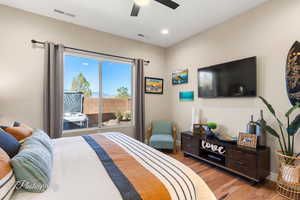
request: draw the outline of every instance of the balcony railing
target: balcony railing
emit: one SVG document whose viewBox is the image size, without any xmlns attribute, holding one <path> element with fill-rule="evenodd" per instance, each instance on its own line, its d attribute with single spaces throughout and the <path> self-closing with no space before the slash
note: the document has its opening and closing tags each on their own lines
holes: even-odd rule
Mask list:
<svg viewBox="0 0 300 200">
<path fill-rule="evenodd" d="M 131 99 L 123 98 L 105 98 L 101 99 L 101 104 L 99 103 L 100 99 L 96 97 L 90 97 L 84 99 L 83 109 L 83 113 L 87 115 L 89 119 L 89 127 L 93 127 L 98 126 L 99 118 L 99 105 L 103 105 L 102 109 L 101 107 L 102 113 L 102 126 L 111 120 L 116 120 L 116 113 L 120 113 L 131 112 L 132 106 L 132 101 Z"/>
<path fill-rule="evenodd" d="M 82 128 L 117 125 L 120 123 L 124 124 L 130 122 L 131 120 L 132 100 L 129 98 L 102 98 L 100 103 L 100 98 L 96 97 L 83 97 L 83 101 L 75 101 L 69 100 L 64 102 L 69 104 L 65 106 L 82 107 L 82 113 L 64 113 L 64 130 L 77 129 Z M 99 112 L 102 112 L 100 126 L 99 123 Z M 99 107 L 101 104 L 101 109 Z"/>
</svg>

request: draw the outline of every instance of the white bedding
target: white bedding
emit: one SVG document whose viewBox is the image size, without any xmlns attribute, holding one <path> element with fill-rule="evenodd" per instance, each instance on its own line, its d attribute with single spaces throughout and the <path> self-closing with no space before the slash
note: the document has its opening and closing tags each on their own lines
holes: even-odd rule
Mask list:
<svg viewBox="0 0 300 200">
<path fill-rule="evenodd" d="M 83 137 L 74 137 L 70 138 L 64 138 L 53 140 L 54 146 L 54 158 L 52 178 L 51 183 L 47 191 L 43 193 L 32 193 L 17 191 L 13 194 L 12 200 L 102 200 L 122 200 L 119 190 L 111 179 L 102 163 L 99 160 L 98 156 L 88 143 L 87 143 Z M 145 145 L 140 143 L 144 147 L 152 150 L 161 157 L 169 162 L 171 162 L 186 173 L 194 184 L 196 193 L 192 199 L 199 200 L 214 200 L 216 199 L 214 195 L 203 180 L 189 168 L 178 161 L 168 156 Z M 160 179 L 166 186 L 172 199 L 188 200 L 189 198 L 181 196 L 179 198 L 175 196 L 173 191 L 169 187 L 167 183 L 148 166 L 144 167 Z M 102 134 L 106 137 L 114 137 L 120 135 L 120 133 L 108 133 Z M 145 165 L 139 156 L 131 155 L 139 162 Z M 122 142 L 118 144 L 125 149 L 130 154 L 129 150 L 122 146 Z M 129 138 L 123 135 L 120 136 Z M 157 197 L 158 200 L 161 198 Z"/>
</svg>

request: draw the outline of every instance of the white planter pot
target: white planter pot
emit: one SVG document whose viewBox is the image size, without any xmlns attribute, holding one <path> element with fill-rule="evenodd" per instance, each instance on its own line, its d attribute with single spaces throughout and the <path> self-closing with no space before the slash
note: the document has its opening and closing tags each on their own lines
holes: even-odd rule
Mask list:
<svg viewBox="0 0 300 200">
<path fill-rule="evenodd" d="M 295 166 L 283 164 L 282 167 L 282 179 L 288 183 L 300 183 L 300 166 Z"/>
</svg>

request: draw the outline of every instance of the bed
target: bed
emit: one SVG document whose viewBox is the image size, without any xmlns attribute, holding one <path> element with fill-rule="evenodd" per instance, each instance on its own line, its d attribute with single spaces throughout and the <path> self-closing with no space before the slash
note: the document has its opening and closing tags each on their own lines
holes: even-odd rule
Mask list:
<svg viewBox="0 0 300 200">
<path fill-rule="evenodd" d="M 203 180 L 188 167 L 176 160 L 146 145 L 120 133 L 105 133 L 79 137 L 63 138 L 53 140 L 54 152 L 53 170 L 51 183 L 48 189 L 43 193 L 29 193 L 16 190 L 12 198 L 14 200 L 81 200 L 85 199 L 92 200 L 137 200 L 141 199 L 148 200 L 216 200 L 214 195 Z"/>
</svg>

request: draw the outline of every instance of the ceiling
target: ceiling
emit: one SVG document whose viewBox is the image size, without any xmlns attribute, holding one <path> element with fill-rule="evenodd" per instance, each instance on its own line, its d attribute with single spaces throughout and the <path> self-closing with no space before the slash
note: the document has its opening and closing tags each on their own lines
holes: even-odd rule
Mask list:
<svg viewBox="0 0 300 200">
<path fill-rule="evenodd" d="M 145 42 L 164 47 L 169 47 L 189 37 L 227 20 L 261 4 L 269 0 L 173 0 L 181 6 L 175 10 L 170 9 L 154 1 L 147 6 L 142 8 L 138 17 L 130 17 L 130 13 L 133 5 L 133 0 L 0 0 L 0 4 L 11 6 L 42 15 L 65 21 L 128 38 Z M 62 11 L 76 15 L 75 17 L 67 16 L 54 12 L 54 8 Z M 169 29 L 169 35 L 161 34 L 161 29 Z M 144 34 L 144 38 L 137 36 L 139 34 Z"/>
</svg>

